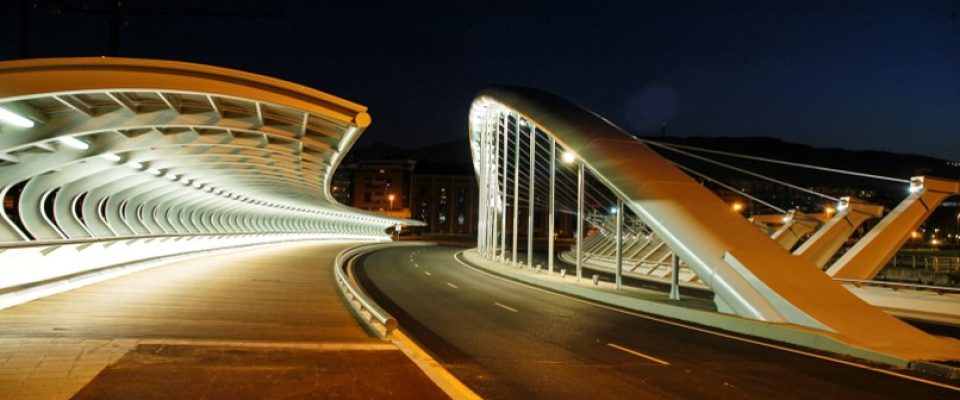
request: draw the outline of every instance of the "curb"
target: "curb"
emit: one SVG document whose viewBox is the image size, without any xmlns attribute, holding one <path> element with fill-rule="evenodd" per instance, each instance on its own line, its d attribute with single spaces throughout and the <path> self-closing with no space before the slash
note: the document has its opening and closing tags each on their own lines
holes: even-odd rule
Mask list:
<svg viewBox="0 0 960 400">
<path fill-rule="evenodd" d="M 399 247 L 431 246 L 436 244 L 428 242 L 393 242 L 389 243 L 365 244 L 351 247 L 342 251 L 334 260 L 334 273 L 338 291 L 347 306 L 364 329 L 374 334 L 381 339 L 389 341 L 400 350 L 435 384 L 446 394 L 453 399 L 475 400 L 483 399 L 447 370 L 425 350 L 398 328 L 396 319 L 381 309 L 379 305 L 369 297 L 357 283 L 352 272 L 354 261 L 360 256 L 383 249 Z M 346 266 L 348 279 L 342 280 L 337 271 L 343 271 Z M 374 312 L 364 309 L 364 307 L 371 308 Z M 381 314 L 379 318 L 373 314 Z"/>
</svg>

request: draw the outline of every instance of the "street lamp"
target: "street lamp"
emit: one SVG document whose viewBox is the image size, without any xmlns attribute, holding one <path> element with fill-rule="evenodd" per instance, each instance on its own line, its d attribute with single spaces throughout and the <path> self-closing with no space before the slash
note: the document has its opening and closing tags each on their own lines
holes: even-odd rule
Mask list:
<svg viewBox="0 0 960 400">
<path fill-rule="evenodd" d="M 744 206 L 742 203 L 738 202 L 734 202 L 732 205 L 732 207 L 733 211 L 737 212 L 741 212 L 744 208 Z"/>
<path fill-rule="evenodd" d="M 390 205 L 390 211 L 393 211 L 393 203 L 395 199 L 395 195 L 394 194 L 390 194 L 389 193 L 388 198 Z"/>
</svg>

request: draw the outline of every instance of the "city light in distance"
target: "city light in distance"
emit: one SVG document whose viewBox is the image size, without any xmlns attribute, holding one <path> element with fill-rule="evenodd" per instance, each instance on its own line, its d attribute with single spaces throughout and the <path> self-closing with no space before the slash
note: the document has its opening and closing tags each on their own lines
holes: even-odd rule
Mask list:
<svg viewBox="0 0 960 400">
<path fill-rule="evenodd" d="M 567 151 L 563 153 L 561 157 L 563 162 L 567 164 L 570 164 L 576 161 L 577 157 L 575 154 L 569 151 Z"/>
<path fill-rule="evenodd" d="M 734 202 L 731 206 L 732 210 L 736 212 L 739 212 L 743 210 L 744 209 L 744 205 L 742 203 L 738 202 Z"/>
</svg>

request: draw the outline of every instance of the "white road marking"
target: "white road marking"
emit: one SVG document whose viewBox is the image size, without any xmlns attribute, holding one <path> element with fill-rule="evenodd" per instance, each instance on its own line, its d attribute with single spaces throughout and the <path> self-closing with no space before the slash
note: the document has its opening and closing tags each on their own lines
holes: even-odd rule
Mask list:
<svg viewBox="0 0 960 400">
<path fill-rule="evenodd" d="M 433 275 L 428 271 L 424 271 L 425 275 L 429 276 Z"/>
<path fill-rule="evenodd" d="M 502 304 L 498 302 L 494 302 L 495 305 L 502 308 L 512 312 L 517 313 L 518 311 L 518 310 L 509 306 Z"/>
<path fill-rule="evenodd" d="M 455 260 L 466 267 L 488 276 L 521 286 L 546 293 L 563 297 L 575 301 L 616 312 L 679 327 L 712 335 L 764 347 L 771 348 L 858 368 L 947 389 L 960 392 L 960 387 L 929 380 L 857 363 L 805 351 L 777 345 L 709 330 L 636 312 L 629 311 L 606 305 L 584 300 L 524 283 L 501 277 L 470 265 L 458 258 L 462 251 L 454 255 Z"/>
<path fill-rule="evenodd" d="M 661 359 L 651 356 L 642 353 L 619 345 L 612 343 L 607 343 L 608 346 L 639 357 L 652 361 L 656 362 L 662 365 L 670 365 L 670 363 Z"/>
<path fill-rule="evenodd" d="M 445 284 L 452 288 L 457 289 L 458 289 L 458 285 L 457 287 L 456 285 L 449 282 L 448 282 Z"/>
</svg>

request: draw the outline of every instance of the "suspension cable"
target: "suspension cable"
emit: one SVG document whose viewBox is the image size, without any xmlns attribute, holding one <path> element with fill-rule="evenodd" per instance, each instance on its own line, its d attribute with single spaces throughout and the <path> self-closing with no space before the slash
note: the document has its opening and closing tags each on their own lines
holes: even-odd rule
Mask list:
<svg viewBox="0 0 960 400">
<path fill-rule="evenodd" d="M 673 162 L 673 164 L 682 169 L 718 185 L 724 188 L 732 191 L 779 212 L 785 214 L 788 212 L 783 209 L 740 190 L 717 180 L 709 176 L 677 163 Z"/>
<path fill-rule="evenodd" d="M 849 175 L 874 179 L 890 181 L 902 183 L 910 183 L 908 179 L 897 178 L 854 171 L 818 166 L 809 164 L 785 161 L 761 157 L 703 148 L 685 145 L 659 142 L 651 140 L 637 138 L 644 143 L 659 145 L 663 147 L 677 148 L 708 153 L 758 161 L 816 170 L 833 173 Z"/>
<path fill-rule="evenodd" d="M 783 181 L 724 163 L 705 157 L 655 142 L 651 141 L 645 143 L 681 154 L 739 172 L 788 187 L 806 193 L 836 202 L 840 202 L 838 198 L 824 194 L 805 188 Z M 643 142 L 643 139 L 637 139 Z"/>
</svg>

